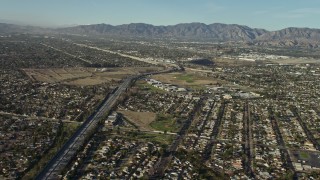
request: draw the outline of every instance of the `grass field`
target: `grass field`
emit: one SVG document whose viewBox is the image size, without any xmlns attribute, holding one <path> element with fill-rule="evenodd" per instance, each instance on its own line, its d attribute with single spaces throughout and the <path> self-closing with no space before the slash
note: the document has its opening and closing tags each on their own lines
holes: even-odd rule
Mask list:
<svg viewBox="0 0 320 180">
<path fill-rule="evenodd" d="M 166 91 L 153 86 L 149 84 L 144 80 L 138 80 L 137 82 L 136 80 L 135 86 L 139 88 L 140 89 L 149 91 L 159 93 L 165 93 Z"/>
<path fill-rule="evenodd" d="M 144 140 L 158 143 L 163 144 L 171 144 L 172 140 L 173 140 L 173 136 L 172 135 L 164 134 L 155 134 L 140 132 L 142 133 L 140 133 L 135 137 L 139 139 L 144 139 Z"/>
<path fill-rule="evenodd" d="M 214 84 L 221 81 L 216 80 L 211 77 L 207 77 L 206 78 L 205 73 L 199 72 L 185 71 L 187 72 L 179 73 L 174 73 L 160 74 L 152 76 L 152 78 L 162 82 L 163 83 L 169 83 L 177 85 L 183 87 L 198 86 L 205 85 Z"/>
<path fill-rule="evenodd" d="M 306 159 L 310 158 L 309 154 L 306 152 L 301 151 L 299 154 L 300 158 L 305 159 Z"/>
<path fill-rule="evenodd" d="M 155 121 L 151 122 L 150 125 L 154 130 L 163 131 L 173 132 L 177 132 L 178 131 L 180 127 L 179 126 L 176 122 L 176 121 L 171 115 L 165 114 L 158 114 Z"/>
<path fill-rule="evenodd" d="M 188 83 L 192 83 L 196 80 L 195 79 L 194 75 L 190 74 L 182 74 L 178 76 L 177 75 L 177 79 L 184 81 Z"/>
</svg>

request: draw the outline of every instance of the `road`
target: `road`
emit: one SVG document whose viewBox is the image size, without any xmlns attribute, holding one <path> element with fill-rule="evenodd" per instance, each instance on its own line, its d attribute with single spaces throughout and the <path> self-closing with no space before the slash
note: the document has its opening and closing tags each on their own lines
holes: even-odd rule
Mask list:
<svg viewBox="0 0 320 180">
<path fill-rule="evenodd" d="M 198 144 L 199 140 L 200 139 L 202 138 L 201 133 L 204 132 L 205 129 L 208 121 L 211 116 L 212 112 L 216 102 L 213 102 L 210 106 L 210 108 L 206 113 L 203 119 L 204 119 L 204 122 L 202 126 L 195 136 L 196 137 L 193 145 L 194 149 Z M 210 139 L 208 136 L 207 138 L 210 140 Z"/>
<path fill-rule="evenodd" d="M 160 62 L 149 60 L 145 58 L 136 57 L 136 56 L 129 55 L 114 51 L 109 50 L 96 47 L 87 45 L 85 44 L 74 43 L 72 44 L 77 45 L 79 46 L 88 48 L 97 50 L 113 54 L 116 54 L 120 56 L 129 58 L 139 61 L 145 62 L 150 64 L 157 65 L 165 64 L 164 62 Z M 172 63 L 171 65 L 173 65 Z"/>
<path fill-rule="evenodd" d="M 131 85 L 132 81 L 139 77 L 137 76 L 133 76 L 124 80 L 124 81 L 113 94 L 109 94 L 108 98 L 99 106 L 97 112 L 90 116 L 73 135 L 66 143 L 48 163 L 42 171 L 37 175 L 36 179 L 40 180 L 45 179 L 59 179 L 63 171 L 70 161 L 74 158 L 76 154 L 83 146 L 86 141 L 95 130 L 98 126 L 99 123 L 111 109 L 120 95 Z"/>
<path fill-rule="evenodd" d="M 286 145 L 280 130 L 279 126 L 278 121 L 274 112 L 271 106 L 269 106 L 268 109 L 269 113 L 269 117 L 271 122 L 272 127 L 275 133 L 277 142 L 279 146 L 284 147 L 286 147 Z M 296 175 L 295 169 L 291 160 L 288 149 L 286 148 L 282 149 L 280 149 L 281 156 L 282 162 L 283 160 L 283 165 L 284 167 L 289 169 L 290 170 L 294 173 L 294 179 L 296 179 L 297 173 Z"/>
<path fill-rule="evenodd" d="M 299 111 L 297 107 L 293 107 L 292 110 L 292 111 L 297 118 L 298 121 L 305 133 L 309 141 L 312 142 L 312 143 L 317 150 L 320 150 L 320 144 L 314 136 L 312 132 L 308 129 L 306 122 L 302 120 L 299 114 Z"/>
<path fill-rule="evenodd" d="M 179 145 L 187 134 L 187 132 L 196 114 L 200 109 L 202 105 L 203 99 L 202 97 L 193 108 L 192 112 L 189 114 L 188 118 L 184 121 L 183 125 L 177 134 L 177 135 L 171 144 L 167 149 L 165 153 L 164 152 L 158 161 L 155 165 L 149 172 L 149 179 L 159 179 L 163 178 L 165 171 L 165 170 L 171 161 L 178 148 Z"/>
<path fill-rule="evenodd" d="M 88 60 L 77 56 L 69 53 L 63 50 L 61 50 L 46 44 L 40 43 L 42 45 L 48 48 L 50 48 L 54 50 L 62 53 L 77 59 L 86 63 L 92 64 L 92 62 Z"/>
<path fill-rule="evenodd" d="M 225 111 L 225 109 L 227 102 L 223 101 L 220 107 L 220 109 L 217 118 L 217 120 L 214 125 L 212 132 L 210 136 L 210 140 L 206 146 L 205 147 L 202 158 L 204 162 L 205 162 L 210 159 L 213 147 L 215 145 L 215 141 L 217 138 L 219 134 L 221 125 L 222 125 L 223 118 Z"/>
<path fill-rule="evenodd" d="M 98 126 L 100 121 L 109 113 L 119 97 L 134 81 L 144 76 L 154 74 L 167 73 L 175 71 L 177 69 L 170 69 L 162 71 L 150 73 L 146 73 L 139 75 L 131 76 L 124 80 L 123 81 L 114 92 L 108 94 L 105 99 L 97 109 L 96 112 L 91 115 L 79 128 L 72 136 L 56 154 L 47 164 L 41 172 L 37 175 L 36 179 L 41 180 L 45 179 L 47 180 L 60 179 L 62 174 L 66 167 L 76 155 L 79 150 L 83 147 L 85 143 L 91 136 L 94 133 Z"/>
<path fill-rule="evenodd" d="M 253 140 L 252 133 L 252 123 L 250 113 L 250 107 L 248 101 L 246 101 L 244 105 L 243 112 L 243 117 L 244 131 L 243 135 L 244 141 L 243 140 L 244 145 L 243 145 L 245 156 L 243 160 L 244 160 L 244 168 L 246 172 L 247 175 L 254 179 L 255 179 L 255 176 L 253 168 L 253 145 L 252 138 Z"/>
</svg>

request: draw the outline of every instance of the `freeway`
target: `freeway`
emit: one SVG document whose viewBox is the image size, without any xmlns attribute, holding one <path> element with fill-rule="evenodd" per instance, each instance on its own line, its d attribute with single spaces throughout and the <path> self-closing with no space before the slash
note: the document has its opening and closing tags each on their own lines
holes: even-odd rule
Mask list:
<svg viewBox="0 0 320 180">
<path fill-rule="evenodd" d="M 75 156 L 78 151 L 83 146 L 87 139 L 95 130 L 98 126 L 100 120 L 101 121 L 107 113 L 111 110 L 112 106 L 116 103 L 117 98 L 130 86 L 133 81 L 140 76 L 133 76 L 124 80 L 123 82 L 117 89 L 114 93 L 109 94 L 103 103 L 99 107 L 96 113 L 95 113 L 88 118 L 66 143 L 48 163 L 42 171 L 38 175 L 35 179 L 60 179 L 60 176 L 65 168 L 68 164 Z"/>
<path fill-rule="evenodd" d="M 86 63 L 93 64 L 92 62 L 88 60 L 77 56 L 69 53 L 63 50 L 59 49 L 56 48 L 46 44 L 42 43 L 39 43 L 42 45 L 48 48 L 50 48 L 54 50 L 62 53 L 72 57 L 79 60 L 84 62 Z"/>
<path fill-rule="evenodd" d="M 87 45 L 85 44 L 74 43 L 72 44 L 77 45 L 79 46 L 88 48 L 93 49 L 100 51 L 107 52 L 107 53 L 116 54 L 120 56 L 130 58 L 135 60 L 144 62 L 155 65 L 159 65 L 160 63 L 156 61 L 152 61 L 147 59 L 133 56 L 117 52 L 109 50 L 96 47 Z"/>
<path fill-rule="evenodd" d="M 100 121 L 105 117 L 105 115 L 109 113 L 119 97 L 129 87 L 130 87 L 133 82 L 138 79 L 145 76 L 154 74 L 167 73 L 172 72 L 176 70 L 182 70 L 174 68 L 158 72 L 140 74 L 140 75 L 131 76 L 124 80 L 123 81 L 114 92 L 108 94 L 104 100 L 97 109 L 97 111 L 90 116 L 79 128 L 63 146 L 56 154 L 47 164 L 41 172 L 37 175 L 36 180 L 41 180 L 45 179 L 46 180 L 61 179 L 61 175 L 67 166 L 76 155 L 79 150 L 83 147 L 87 140 L 94 133 L 98 126 Z"/>
<path fill-rule="evenodd" d="M 115 51 L 112 51 L 107 49 L 103 49 L 98 47 L 90 46 L 85 44 L 73 43 L 75 45 L 82 47 L 84 47 L 100 51 L 109 53 L 118 55 L 120 56 L 129 58 L 135 60 L 151 64 L 156 65 L 162 65 L 174 67 L 179 67 L 176 64 L 172 63 L 165 62 L 162 60 L 159 61 L 159 59 L 157 60 L 150 60 L 152 59 L 138 57 L 126 54 Z"/>
</svg>

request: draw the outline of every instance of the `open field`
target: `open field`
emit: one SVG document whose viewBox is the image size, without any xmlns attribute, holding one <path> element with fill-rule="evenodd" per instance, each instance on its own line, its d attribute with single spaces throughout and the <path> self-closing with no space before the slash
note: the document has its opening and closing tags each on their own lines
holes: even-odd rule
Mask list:
<svg viewBox="0 0 320 180">
<path fill-rule="evenodd" d="M 104 83 L 112 81 L 117 81 L 122 79 L 127 76 L 136 74 L 149 71 L 154 71 L 162 69 L 158 67 L 144 67 L 122 68 L 86 68 L 80 67 L 78 68 L 63 68 L 41 69 L 23 69 L 24 71 L 32 80 L 37 81 L 51 83 L 61 83 L 73 85 L 78 85 L 82 86 L 89 85 L 95 85 Z"/>
<path fill-rule="evenodd" d="M 299 64 L 314 63 L 320 63 L 320 59 L 314 59 L 298 58 L 292 58 L 288 59 L 283 59 L 271 60 L 269 61 L 281 64 Z"/>
<path fill-rule="evenodd" d="M 256 63 L 252 61 L 247 61 L 243 60 L 226 58 L 217 58 L 215 59 L 214 60 L 215 64 L 219 67 L 230 66 L 236 66 L 251 65 Z"/>
<path fill-rule="evenodd" d="M 152 78 L 162 82 L 163 83 L 169 83 L 181 86 L 187 86 L 204 85 L 215 84 L 221 81 L 214 79 L 210 77 L 206 77 L 205 75 L 206 74 L 202 72 L 186 71 L 187 72 L 180 73 L 176 73 L 160 74 L 152 76 Z"/>
<path fill-rule="evenodd" d="M 154 134 L 142 132 L 140 132 L 136 137 L 136 138 L 141 139 L 152 142 L 157 143 L 169 145 L 173 140 L 173 137 L 175 136 L 168 134 Z"/>
<path fill-rule="evenodd" d="M 167 114 L 158 114 L 151 112 L 138 112 L 126 110 L 121 110 L 117 112 L 123 114 L 125 118 L 127 118 L 130 122 L 134 124 L 142 131 L 161 131 L 176 132 L 179 128 L 174 118 Z"/>
<path fill-rule="evenodd" d="M 145 131 L 149 131 L 153 129 L 150 127 L 150 123 L 154 121 L 155 121 L 156 115 L 155 113 L 151 112 L 140 112 L 128 111 L 122 110 L 124 111 L 117 111 L 125 116 L 128 120 L 136 125 L 140 130 Z"/>
<path fill-rule="evenodd" d="M 145 90 L 156 93 L 166 93 L 166 91 L 159 88 L 153 86 L 149 84 L 144 80 L 139 80 L 135 82 L 135 86 L 139 88 L 141 90 Z"/>
<path fill-rule="evenodd" d="M 153 129 L 160 131 L 176 132 L 178 131 L 180 127 L 176 122 L 176 121 L 171 115 L 167 114 L 158 114 L 158 115 L 155 121 L 151 122 L 150 125 Z"/>
</svg>

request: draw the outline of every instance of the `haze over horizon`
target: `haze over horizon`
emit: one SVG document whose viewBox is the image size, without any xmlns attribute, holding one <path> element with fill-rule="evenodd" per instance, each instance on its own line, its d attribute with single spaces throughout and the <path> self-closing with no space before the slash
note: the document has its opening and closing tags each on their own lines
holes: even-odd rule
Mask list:
<svg viewBox="0 0 320 180">
<path fill-rule="evenodd" d="M 51 1 L 45 0 L 32 0 L 28 1 L 10 0 L 4 0 L 0 8 L 0 22 L 13 22 L 23 24 L 45 26 L 56 26 L 98 24 L 102 23 L 116 25 L 134 23 L 144 23 L 156 25 L 172 25 L 182 23 L 198 22 L 207 24 L 218 23 L 246 25 L 255 28 L 261 28 L 269 30 L 278 30 L 289 27 L 297 27 L 320 28 L 317 17 L 320 15 L 320 1 L 308 0 L 301 1 L 297 0 L 285 0 L 281 1 L 275 0 L 264 1 L 248 0 L 239 1 L 225 0 L 177 0 L 173 1 L 165 0 L 160 1 L 152 0 L 141 0 L 137 1 L 123 0 L 118 1 L 112 0 L 95 0 L 91 1 L 79 0 L 62 1 L 62 0 Z"/>
</svg>

